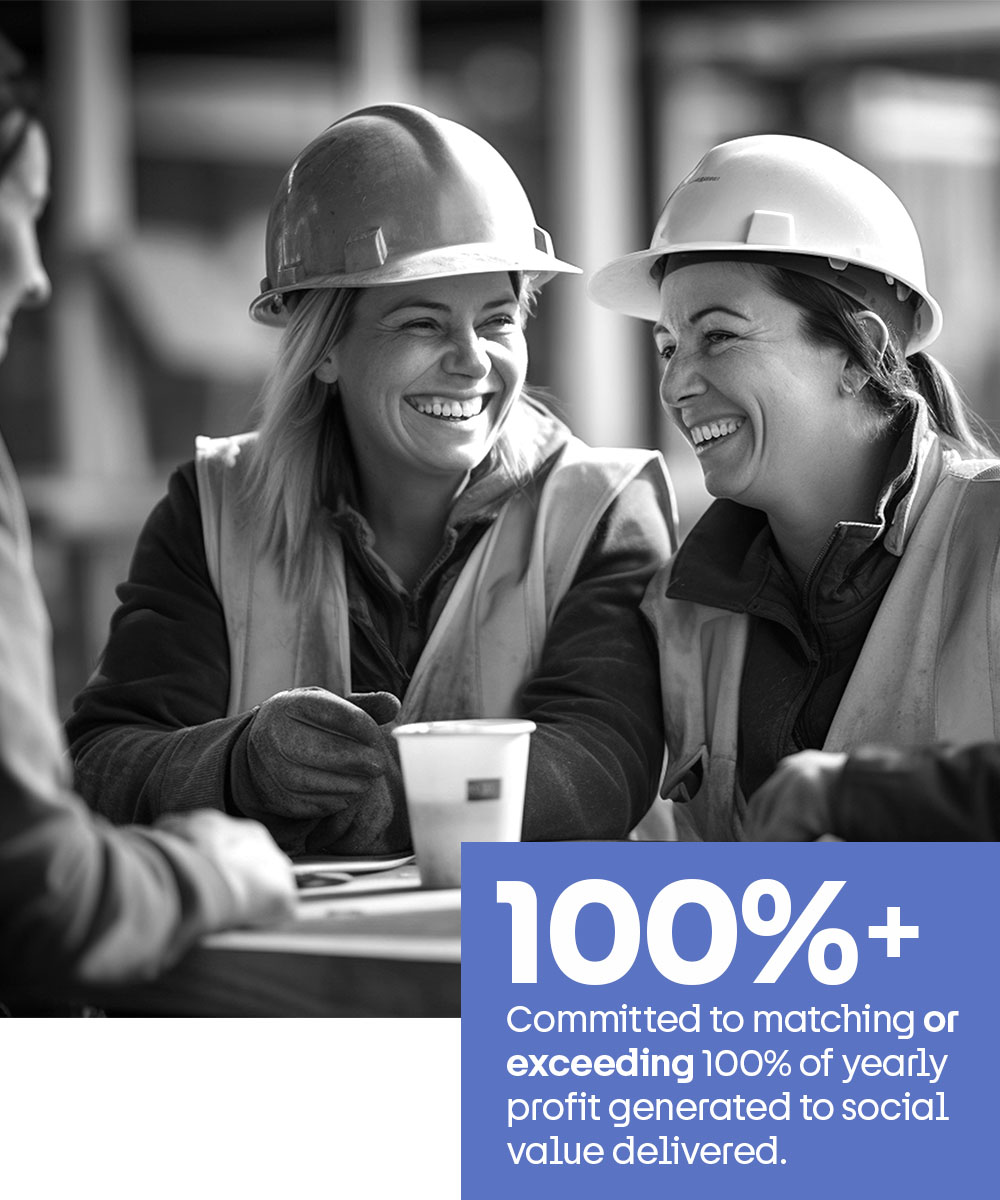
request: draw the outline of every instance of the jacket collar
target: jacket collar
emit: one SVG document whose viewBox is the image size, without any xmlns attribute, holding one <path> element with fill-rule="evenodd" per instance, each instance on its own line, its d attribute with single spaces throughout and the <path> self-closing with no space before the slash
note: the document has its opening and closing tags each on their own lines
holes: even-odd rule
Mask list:
<svg viewBox="0 0 1000 1200">
<path fill-rule="evenodd" d="M 912 423 L 907 462 L 904 474 L 892 482 L 897 486 L 898 503 L 885 537 L 886 550 L 897 556 L 901 556 L 918 520 L 937 484 L 944 464 L 944 447 L 942 437 L 930 428 L 925 409 L 921 406 L 915 419 Z M 910 486 L 906 487 L 906 478 L 912 478 Z"/>
<path fill-rule="evenodd" d="M 523 394 L 509 415 L 496 445 L 486 460 L 474 471 L 469 483 L 457 499 L 448 524 L 459 527 L 471 520 L 492 517 L 512 494 L 526 486 L 569 440 L 570 430 L 539 401 Z"/>
</svg>

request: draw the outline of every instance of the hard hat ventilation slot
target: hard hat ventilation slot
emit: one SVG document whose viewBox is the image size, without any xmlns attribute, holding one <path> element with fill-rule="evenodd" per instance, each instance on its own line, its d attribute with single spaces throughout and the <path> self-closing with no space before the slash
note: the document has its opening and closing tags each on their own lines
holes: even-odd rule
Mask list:
<svg viewBox="0 0 1000 1200">
<path fill-rule="evenodd" d="M 749 245 L 784 246 L 795 246 L 795 226 L 793 214 L 761 210 L 755 210 L 750 220 L 745 243 Z"/>
<path fill-rule="evenodd" d="M 289 263 L 283 263 L 276 272 L 276 280 L 274 286 L 280 288 L 290 286 L 298 283 L 304 274 L 304 263 L 299 260 Z"/>
<path fill-rule="evenodd" d="M 384 264 L 388 256 L 387 247 L 381 226 L 355 232 L 348 237 L 345 246 L 345 270 L 349 274 L 378 268 Z"/>
</svg>

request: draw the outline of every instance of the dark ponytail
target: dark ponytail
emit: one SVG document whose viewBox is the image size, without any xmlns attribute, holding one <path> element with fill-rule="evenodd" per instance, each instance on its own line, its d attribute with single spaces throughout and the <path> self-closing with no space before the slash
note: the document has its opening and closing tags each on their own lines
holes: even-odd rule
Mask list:
<svg viewBox="0 0 1000 1200">
<path fill-rule="evenodd" d="M 940 430 L 963 444 L 977 454 L 986 457 L 994 457 L 996 453 L 992 432 L 983 420 L 964 402 L 959 388 L 951 374 L 934 358 L 925 352 L 919 351 L 906 360 L 915 380 L 915 386 L 926 402 L 933 422 Z"/>
</svg>

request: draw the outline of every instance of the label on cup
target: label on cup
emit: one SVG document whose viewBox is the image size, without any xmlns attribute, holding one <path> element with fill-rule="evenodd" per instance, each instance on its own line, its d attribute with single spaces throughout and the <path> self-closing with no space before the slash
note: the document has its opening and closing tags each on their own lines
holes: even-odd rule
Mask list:
<svg viewBox="0 0 1000 1200">
<path fill-rule="evenodd" d="M 467 801 L 494 800 L 501 798 L 501 778 L 487 778 L 485 779 L 467 779 Z"/>
</svg>

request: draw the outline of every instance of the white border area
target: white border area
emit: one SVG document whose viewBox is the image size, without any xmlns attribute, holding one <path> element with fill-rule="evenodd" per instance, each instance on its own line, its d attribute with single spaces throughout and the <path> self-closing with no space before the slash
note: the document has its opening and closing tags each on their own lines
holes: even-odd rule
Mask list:
<svg viewBox="0 0 1000 1200">
<path fill-rule="evenodd" d="M 72 1196 L 76 1200 L 144 1200 L 236 1196 L 243 1200 L 272 1200 L 279 1196 L 313 1197 L 423 1195 L 430 1180 L 434 1196 L 447 1200 L 459 1195 L 460 1019 L 330 1019 L 41 1019 L 0 1020 L 0 1059 L 4 1065 L 0 1104 L 0 1153 L 11 1196 Z"/>
</svg>

